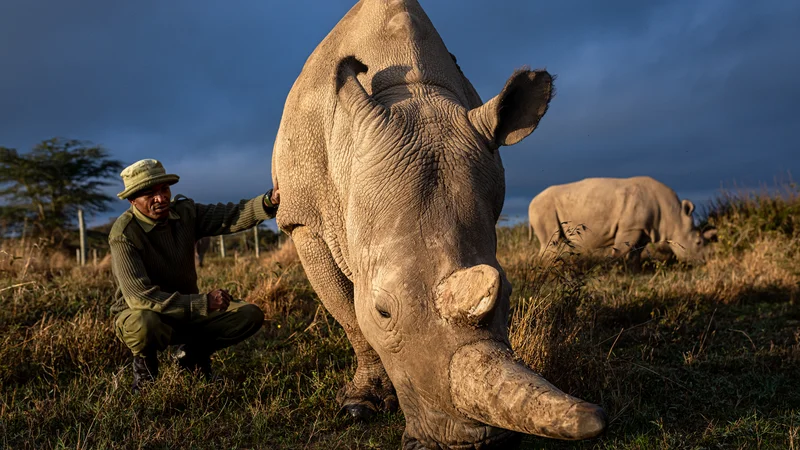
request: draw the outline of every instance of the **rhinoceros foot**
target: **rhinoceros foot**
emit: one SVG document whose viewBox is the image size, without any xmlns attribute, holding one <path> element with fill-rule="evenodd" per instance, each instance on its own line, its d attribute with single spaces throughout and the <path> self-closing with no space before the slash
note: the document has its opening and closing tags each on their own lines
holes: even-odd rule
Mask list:
<svg viewBox="0 0 800 450">
<path fill-rule="evenodd" d="M 396 412 L 398 409 L 398 400 L 394 389 L 390 382 L 388 386 L 379 379 L 373 379 L 371 383 L 361 387 L 357 386 L 355 382 L 349 382 L 341 388 L 337 395 L 337 401 L 341 406 L 340 413 L 348 415 L 358 421 L 364 421 L 368 420 L 377 413 L 381 411 L 390 412 Z"/>
</svg>

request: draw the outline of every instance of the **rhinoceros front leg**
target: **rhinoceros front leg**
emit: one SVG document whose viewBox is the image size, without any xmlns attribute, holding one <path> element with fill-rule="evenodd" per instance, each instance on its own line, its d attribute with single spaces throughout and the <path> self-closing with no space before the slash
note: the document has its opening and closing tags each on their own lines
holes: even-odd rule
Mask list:
<svg viewBox="0 0 800 450">
<path fill-rule="evenodd" d="M 352 282 L 345 276 L 336 264 L 327 245 L 321 237 L 303 225 L 292 230 L 292 237 L 309 280 L 326 308 L 344 329 L 356 355 L 357 367 L 354 378 L 339 390 L 337 399 L 343 411 L 360 420 L 368 419 L 380 410 L 397 411 L 398 402 L 394 388 L 378 355 L 365 339 L 358 325 L 354 307 Z"/>
<path fill-rule="evenodd" d="M 613 246 L 612 253 L 612 257 L 624 257 L 625 265 L 632 271 L 637 272 L 641 270 L 641 253 L 647 242 L 645 235 L 642 230 L 638 229 L 632 230 L 621 230 L 617 232 Z"/>
</svg>

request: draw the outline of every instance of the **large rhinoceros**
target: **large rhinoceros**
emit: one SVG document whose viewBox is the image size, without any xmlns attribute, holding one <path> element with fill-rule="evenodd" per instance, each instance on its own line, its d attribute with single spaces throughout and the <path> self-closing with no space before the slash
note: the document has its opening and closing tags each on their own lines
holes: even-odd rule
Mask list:
<svg viewBox="0 0 800 450">
<path fill-rule="evenodd" d="M 361 419 L 383 409 L 402 407 L 406 420 L 403 448 L 506 448 L 518 440 L 520 432 L 566 439 L 592 438 L 603 431 L 606 418 L 601 408 L 564 393 L 515 360 L 506 335 L 511 287 L 497 260 L 495 226 L 504 201 L 504 173 L 497 147 L 517 143 L 533 131 L 546 110 L 552 93 L 551 76 L 545 71 L 515 71 L 499 95 L 483 104 L 416 0 L 363 0 L 354 6 L 311 54 L 288 95 L 273 154 L 273 183 L 280 187 L 282 202 L 276 218 L 280 228 L 291 235 L 310 281 L 327 309 L 343 327 L 355 351 L 358 365 L 354 377 L 336 396 L 344 410 Z"/>
<path fill-rule="evenodd" d="M 710 229 L 702 233 L 695 226 L 692 215 L 695 205 L 689 200 L 680 200 L 672 189 L 651 177 L 633 177 L 629 178 L 588 178 L 577 182 L 552 186 L 544 190 L 531 201 L 529 208 L 529 239 L 531 228 L 540 242 L 542 254 L 556 247 L 559 240 L 567 239 L 580 251 L 610 248 L 612 257 L 627 257 L 636 265 L 643 249 L 648 242 L 668 245 L 679 259 L 686 260 L 702 259 L 705 243 L 716 235 L 716 229 Z M 580 234 L 568 230 L 580 227 Z"/>
</svg>

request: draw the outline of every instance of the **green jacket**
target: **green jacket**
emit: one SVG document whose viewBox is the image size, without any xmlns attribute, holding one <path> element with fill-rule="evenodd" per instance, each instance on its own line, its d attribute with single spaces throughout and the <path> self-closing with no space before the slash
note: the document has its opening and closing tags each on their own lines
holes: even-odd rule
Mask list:
<svg viewBox="0 0 800 450">
<path fill-rule="evenodd" d="M 198 290 L 195 263 L 195 242 L 203 237 L 233 233 L 250 228 L 267 219 L 275 217 L 278 208 L 268 208 L 263 204 L 263 196 L 234 203 L 210 205 L 198 204 L 192 200 L 179 195 L 172 202 L 169 218 L 162 222 L 157 223 L 138 212 L 133 206 L 116 220 L 109 235 L 113 273 L 118 286 L 112 312 L 117 313 L 128 308 L 150 310 L 179 319 L 189 319 L 207 315 L 207 297 Z"/>
</svg>

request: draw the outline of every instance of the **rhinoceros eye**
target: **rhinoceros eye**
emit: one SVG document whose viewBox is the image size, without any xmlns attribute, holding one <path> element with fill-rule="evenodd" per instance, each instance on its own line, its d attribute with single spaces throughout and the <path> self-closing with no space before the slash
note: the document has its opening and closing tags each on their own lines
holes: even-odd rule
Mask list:
<svg viewBox="0 0 800 450">
<path fill-rule="evenodd" d="M 382 308 L 378 306 L 376 306 L 376 309 L 381 317 L 386 318 L 391 318 L 391 314 L 389 312 Z"/>
<path fill-rule="evenodd" d="M 391 311 L 395 310 L 398 306 L 398 303 L 394 296 L 382 289 L 376 289 L 373 293 L 373 304 L 375 311 L 379 314 L 381 318 L 386 320 L 381 320 L 381 327 L 390 326 L 392 322 L 392 316 Z"/>
</svg>

